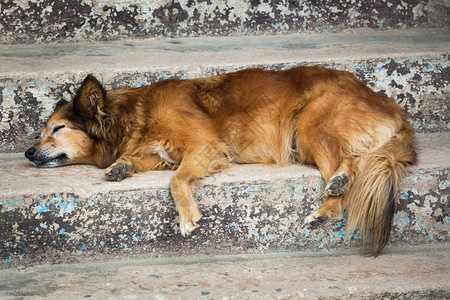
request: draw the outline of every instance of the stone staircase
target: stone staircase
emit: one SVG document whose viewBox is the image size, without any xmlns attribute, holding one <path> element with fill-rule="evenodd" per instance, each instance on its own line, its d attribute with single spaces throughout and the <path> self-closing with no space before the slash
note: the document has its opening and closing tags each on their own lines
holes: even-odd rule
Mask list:
<svg viewBox="0 0 450 300">
<path fill-rule="evenodd" d="M 394 253 L 398 247 L 426 247 L 428 253 L 448 248 L 450 225 L 449 193 L 450 145 L 450 37 L 448 1 L 376 1 L 353 4 L 336 1 L 289 2 L 285 1 L 155 1 L 103 1 L 66 3 L 59 1 L 4 1 L 0 6 L 0 264 L 0 277 L 20 278 L 23 269 L 31 271 L 45 264 L 76 263 L 80 265 L 90 262 L 157 260 L 197 260 L 199 255 L 207 258 L 248 255 L 255 261 L 270 253 L 305 254 L 314 261 L 330 252 L 337 258 L 356 253 L 360 245 L 357 234 L 352 240 L 345 240 L 345 220 L 332 221 L 317 229 L 303 228 L 303 218 L 320 206 L 323 182 L 318 171 L 309 165 L 274 168 L 252 165 L 241 165 L 203 181 L 196 195 L 203 216 L 200 227 L 191 238 L 184 238 L 178 233 L 177 218 L 168 187 L 172 172 L 146 172 L 119 183 L 103 181 L 101 170 L 88 166 L 75 166 L 53 169 L 36 169 L 26 161 L 22 152 L 34 143 L 42 126 L 60 99 L 70 100 L 85 75 L 93 72 L 109 88 L 146 85 L 160 80 L 205 77 L 251 67 L 282 69 L 300 65 L 318 65 L 350 71 L 376 91 L 394 98 L 410 115 L 419 140 L 419 164 L 410 168 L 401 188 L 400 203 L 387 253 Z M 444 271 L 435 279 L 443 285 L 427 287 L 440 293 L 424 293 L 426 286 L 396 291 L 390 288 L 353 293 L 348 290 L 334 294 L 324 293 L 322 297 L 378 297 L 389 292 L 413 296 L 419 290 L 424 295 L 448 295 L 448 273 Z M 28 292 L 0 283 L 0 297 L 51 295 Z M 296 293 L 292 290 L 285 296 L 315 298 L 321 293 Z M 443 254 L 442 266 L 450 266 L 449 257 Z M 236 295 L 221 290 L 220 296 Z M 203 296 L 215 299 L 214 292 Z"/>
</svg>

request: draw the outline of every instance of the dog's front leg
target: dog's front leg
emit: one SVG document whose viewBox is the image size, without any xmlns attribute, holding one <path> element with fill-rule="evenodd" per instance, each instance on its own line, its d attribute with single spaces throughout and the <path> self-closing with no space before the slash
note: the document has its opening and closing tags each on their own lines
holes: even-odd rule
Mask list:
<svg viewBox="0 0 450 300">
<path fill-rule="evenodd" d="M 202 217 L 194 197 L 194 190 L 198 183 L 199 179 L 220 171 L 228 167 L 228 161 L 221 152 L 215 149 L 207 150 L 195 153 L 186 153 L 183 158 L 181 163 L 177 170 L 174 174 L 170 184 L 171 192 L 175 202 L 176 208 L 179 214 L 180 224 L 180 231 L 183 236 L 189 236 L 198 226 L 197 222 Z"/>
<path fill-rule="evenodd" d="M 159 156 L 153 155 L 131 156 L 125 156 L 127 155 L 121 157 L 109 167 L 105 169 L 104 174 L 105 178 L 110 181 L 120 181 L 126 178 L 131 176 L 135 173 L 139 173 L 144 172 L 151 170 L 157 170 L 170 169 L 168 165 L 163 162 Z"/>
</svg>

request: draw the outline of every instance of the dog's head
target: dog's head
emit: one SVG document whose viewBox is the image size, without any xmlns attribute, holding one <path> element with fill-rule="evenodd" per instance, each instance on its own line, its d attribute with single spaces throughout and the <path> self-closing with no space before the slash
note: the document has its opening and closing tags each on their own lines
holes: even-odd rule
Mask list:
<svg viewBox="0 0 450 300">
<path fill-rule="evenodd" d="M 91 164 L 94 162 L 92 157 L 96 138 L 92 130 L 92 123 L 95 123 L 97 113 L 102 110 L 104 101 L 106 97 L 106 92 L 98 81 L 93 76 L 88 75 L 81 85 L 72 101 L 57 105 L 56 109 L 47 122 L 42 130 L 40 141 L 26 151 L 25 155 L 36 167 L 54 167 L 80 163 Z"/>
</svg>

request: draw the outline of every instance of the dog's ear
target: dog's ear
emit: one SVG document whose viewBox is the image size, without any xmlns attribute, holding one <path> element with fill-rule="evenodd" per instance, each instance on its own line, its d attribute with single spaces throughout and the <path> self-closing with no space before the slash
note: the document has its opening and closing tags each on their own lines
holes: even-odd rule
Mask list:
<svg viewBox="0 0 450 300">
<path fill-rule="evenodd" d="M 75 111 L 84 119 L 91 119 L 100 112 L 102 111 L 106 98 L 106 92 L 101 84 L 93 75 L 89 74 L 84 80 L 81 86 L 77 91 L 75 96 L 73 100 L 74 106 Z"/>
<path fill-rule="evenodd" d="M 63 99 L 62 99 L 60 100 L 56 103 L 56 104 L 54 108 L 54 112 L 55 112 L 61 108 L 63 106 L 69 103 L 69 102 Z"/>
</svg>

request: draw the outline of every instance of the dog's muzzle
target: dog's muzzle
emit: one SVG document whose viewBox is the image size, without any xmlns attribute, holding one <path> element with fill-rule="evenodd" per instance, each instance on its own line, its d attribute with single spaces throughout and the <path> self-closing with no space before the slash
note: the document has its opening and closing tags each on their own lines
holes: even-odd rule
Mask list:
<svg viewBox="0 0 450 300">
<path fill-rule="evenodd" d="M 25 157 L 32 163 L 37 167 L 43 167 L 41 168 L 50 167 L 56 167 L 60 166 L 65 165 L 68 160 L 68 156 L 64 153 L 62 153 L 56 156 L 50 155 L 45 151 L 43 152 L 34 147 L 30 147 L 25 153 Z"/>
</svg>

